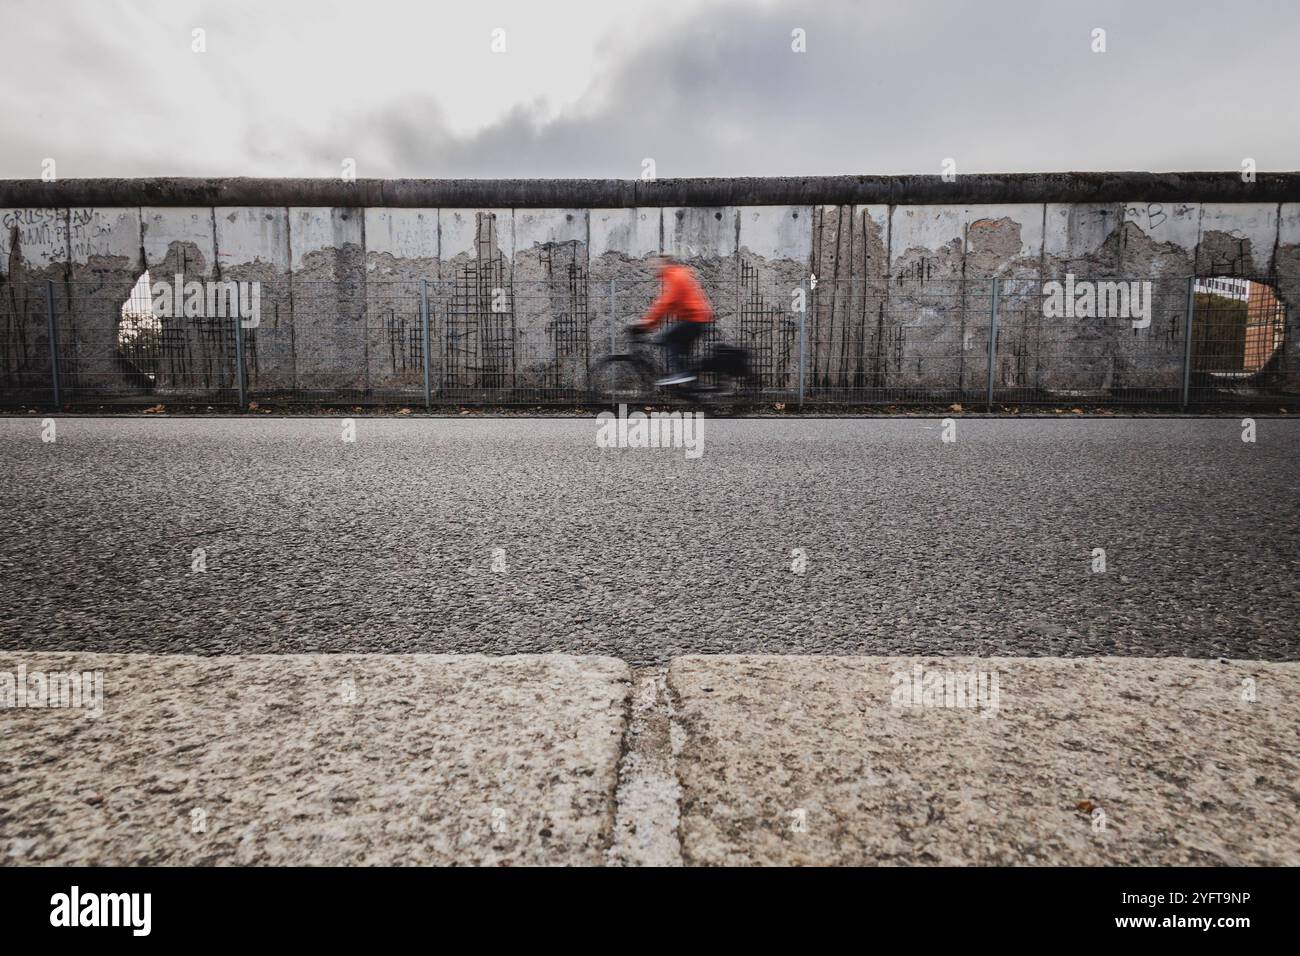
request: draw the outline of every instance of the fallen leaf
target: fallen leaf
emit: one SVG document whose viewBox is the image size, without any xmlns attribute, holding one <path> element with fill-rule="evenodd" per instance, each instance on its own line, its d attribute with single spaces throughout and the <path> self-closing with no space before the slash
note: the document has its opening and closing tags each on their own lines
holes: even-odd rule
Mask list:
<svg viewBox="0 0 1300 956">
<path fill-rule="evenodd" d="M 1088 815 L 1097 806 L 1090 800 L 1085 799 L 1076 803 L 1076 809 Z"/>
<path fill-rule="evenodd" d="M 963 406 L 959 403 L 955 403 L 949 406 L 949 410 L 955 412 L 963 412 Z"/>
</svg>

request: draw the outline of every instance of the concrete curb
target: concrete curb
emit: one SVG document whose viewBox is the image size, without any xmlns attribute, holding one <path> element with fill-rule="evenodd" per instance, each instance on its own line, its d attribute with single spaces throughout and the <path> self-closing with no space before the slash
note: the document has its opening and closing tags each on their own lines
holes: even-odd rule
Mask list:
<svg viewBox="0 0 1300 956">
<path fill-rule="evenodd" d="M 599 864 L 611 839 L 616 767 L 619 759 L 629 674 L 626 664 L 612 658 L 559 656 L 303 655 L 216 657 L 43 653 L 0 655 L 0 672 L 102 671 L 104 713 L 96 719 L 80 709 L 0 709 L 0 865 L 309 864 Z"/>
<path fill-rule="evenodd" d="M 93 693 L 77 708 L 0 708 L 0 864 L 483 864 L 676 865 L 927 864 L 1298 865 L 1300 663 L 1145 658 L 685 657 L 634 672 L 615 658 L 566 656 L 323 655 L 191 656 L 8 652 L 0 655 L 0 674 L 43 675 L 100 671 L 103 713 L 91 716 Z"/>
<path fill-rule="evenodd" d="M 1300 664 L 1177 659 L 686 657 L 673 660 L 668 673 L 686 743 L 677 767 L 683 792 L 682 839 L 687 864 L 939 864 L 1298 865 L 1300 832 L 1297 827 Z M 973 672 L 998 691 L 998 706 L 949 706 L 926 699 L 927 679 Z"/>
</svg>

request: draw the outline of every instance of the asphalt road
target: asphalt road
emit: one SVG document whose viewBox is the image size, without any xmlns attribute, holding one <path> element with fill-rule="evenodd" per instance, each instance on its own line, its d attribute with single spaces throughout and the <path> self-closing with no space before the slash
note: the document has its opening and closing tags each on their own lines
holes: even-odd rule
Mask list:
<svg viewBox="0 0 1300 956">
<path fill-rule="evenodd" d="M 43 443 L 39 417 L 0 419 L 0 648 L 124 652 L 561 652 L 611 654 L 639 664 L 686 653 L 1117 655 L 1300 659 L 1300 421 L 1260 418 L 1255 444 L 1243 443 L 1238 419 L 958 420 L 957 442 L 945 445 L 937 419 L 708 420 L 702 457 L 689 461 L 680 449 L 599 449 L 592 419 L 356 419 L 357 441 L 345 444 L 338 419 L 59 419 L 56 442 Z M 1106 549 L 1106 572 L 1093 572 L 1094 548 Z M 807 555 L 803 574 L 792 571 L 794 548 Z M 207 570 L 193 570 L 199 548 Z"/>
</svg>

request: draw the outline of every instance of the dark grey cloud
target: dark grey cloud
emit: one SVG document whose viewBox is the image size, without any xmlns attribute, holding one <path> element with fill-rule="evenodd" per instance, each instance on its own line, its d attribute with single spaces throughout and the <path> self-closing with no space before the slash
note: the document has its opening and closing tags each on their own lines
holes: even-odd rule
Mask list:
<svg viewBox="0 0 1300 956">
<path fill-rule="evenodd" d="M 372 149 L 379 169 L 386 175 L 477 176 L 636 176 L 643 156 L 655 158 L 659 175 L 750 175 L 936 171 L 947 156 L 966 172 L 1074 169 L 1235 169 L 1249 156 L 1266 169 L 1300 168 L 1300 123 L 1295 122 L 1300 67 L 1292 52 L 1300 38 L 1300 13 L 1289 3 L 1162 3 L 924 2 L 869 4 L 844 2 L 752 8 L 743 4 L 705 11 L 680 30 L 639 47 L 593 82 L 602 105 L 544 121 L 523 106 L 470 138 L 449 136 L 432 101 L 399 101 L 346 124 Z M 806 30 L 807 53 L 791 52 L 791 29 Z M 1092 29 L 1105 29 L 1107 52 L 1092 52 Z M 316 142 L 322 157 L 340 152 L 343 142 Z"/>
</svg>

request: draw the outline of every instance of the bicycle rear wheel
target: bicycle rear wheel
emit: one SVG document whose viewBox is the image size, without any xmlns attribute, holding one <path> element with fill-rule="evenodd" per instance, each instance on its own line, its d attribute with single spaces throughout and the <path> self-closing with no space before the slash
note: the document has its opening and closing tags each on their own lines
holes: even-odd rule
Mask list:
<svg viewBox="0 0 1300 956">
<path fill-rule="evenodd" d="M 653 392 L 654 373 L 643 360 L 631 355 L 613 355 L 605 359 L 593 370 L 591 386 L 592 400 L 597 402 L 606 401 L 612 404 L 646 401 Z"/>
</svg>

